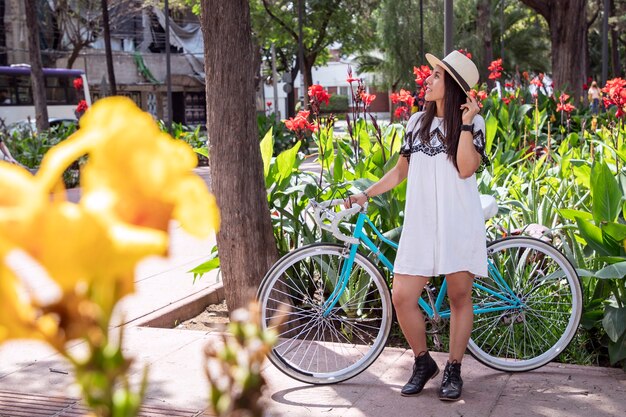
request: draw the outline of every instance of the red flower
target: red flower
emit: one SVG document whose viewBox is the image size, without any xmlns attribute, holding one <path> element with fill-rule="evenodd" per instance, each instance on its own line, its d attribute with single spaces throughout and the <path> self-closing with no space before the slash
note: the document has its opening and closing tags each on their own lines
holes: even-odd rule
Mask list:
<svg viewBox="0 0 626 417">
<path fill-rule="evenodd" d="M 358 82 L 361 80 L 358 78 L 353 78 L 352 68 L 349 65 L 348 70 L 348 78 L 345 80 L 349 83 Z"/>
<path fill-rule="evenodd" d="M 506 82 L 505 84 L 505 88 L 513 88 L 513 83 L 509 82 Z"/>
<path fill-rule="evenodd" d="M 570 96 L 568 94 L 564 93 L 562 93 L 559 98 L 560 103 L 562 104 L 569 100 Z"/>
<path fill-rule="evenodd" d="M 308 119 L 310 111 L 300 111 L 296 116 L 283 121 L 287 129 L 296 132 L 305 130 L 309 130 L 315 133 L 318 129 L 318 126 L 309 122 Z"/>
<path fill-rule="evenodd" d="M 616 117 L 620 117 L 626 114 L 626 80 L 619 78 L 614 78 L 614 79 L 607 81 L 602 91 L 605 95 L 603 99 L 604 104 L 607 108 L 613 104 L 617 107 Z"/>
<path fill-rule="evenodd" d="M 77 106 L 76 111 L 76 112 L 81 114 L 87 110 L 88 108 L 87 102 L 84 100 L 80 100 Z"/>
<path fill-rule="evenodd" d="M 464 49 L 459 49 L 458 52 L 460 52 L 467 56 L 470 59 L 472 59 L 472 54 Z"/>
<path fill-rule="evenodd" d="M 425 86 L 424 85 L 425 80 L 431 75 L 431 70 L 428 66 L 424 65 L 420 66 L 422 67 L 415 67 L 414 65 L 413 71 L 416 76 L 415 82 L 421 87 Z"/>
<path fill-rule="evenodd" d="M 506 105 L 510 104 L 511 100 L 511 98 L 507 97 L 503 97 L 502 100 Z"/>
<path fill-rule="evenodd" d="M 538 89 L 539 88 L 543 87 L 543 83 L 541 81 L 539 77 L 536 77 L 532 79 L 530 83 L 531 85 L 535 85 Z"/>
<path fill-rule="evenodd" d="M 479 107 L 483 107 L 482 102 L 484 100 L 488 97 L 488 95 L 484 90 L 478 91 L 474 89 L 470 89 L 470 96 L 476 99 L 477 99 Z"/>
<path fill-rule="evenodd" d="M 267 107 L 271 107 L 272 106 L 272 102 L 271 101 L 267 101 L 266 103 Z"/>
<path fill-rule="evenodd" d="M 503 68 L 502 65 L 502 60 L 500 57 L 499 59 L 492 61 L 490 65 L 489 64 L 488 69 L 490 72 L 488 79 L 496 80 L 499 79 L 502 75 Z"/>
<path fill-rule="evenodd" d="M 411 93 L 407 90 L 401 89 L 399 94 L 397 93 L 392 93 L 390 97 L 392 101 L 393 104 L 403 103 L 407 103 L 408 107 L 412 107 L 414 102 L 414 98 Z"/>
<path fill-rule="evenodd" d="M 73 85 L 76 90 L 80 90 L 79 91 L 83 89 L 83 81 L 81 77 L 80 77 L 73 79 Z"/>
<path fill-rule="evenodd" d="M 409 110 L 407 107 L 403 106 L 398 106 L 400 107 L 397 107 L 394 113 L 395 117 L 398 119 L 406 118 L 405 117 L 407 114 L 408 116 Z"/>
<path fill-rule="evenodd" d="M 526 71 L 525 70 L 522 74 L 523 78 L 528 81 L 529 79 L 529 73 Z"/>
<path fill-rule="evenodd" d="M 575 106 L 569 103 L 564 103 L 566 104 L 559 103 L 557 106 L 556 111 L 559 112 L 563 111 L 567 113 L 568 114 L 575 110 Z"/>
<path fill-rule="evenodd" d="M 369 107 L 376 97 L 376 95 L 372 94 L 367 94 L 369 93 L 362 92 L 361 94 L 361 98 L 365 106 L 365 107 Z"/>
<path fill-rule="evenodd" d="M 309 97 L 314 100 L 319 104 L 325 102 L 328 106 L 330 96 L 328 93 L 321 85 L 316 84 L 309 87 L 308 92 Z"/>
</svg>

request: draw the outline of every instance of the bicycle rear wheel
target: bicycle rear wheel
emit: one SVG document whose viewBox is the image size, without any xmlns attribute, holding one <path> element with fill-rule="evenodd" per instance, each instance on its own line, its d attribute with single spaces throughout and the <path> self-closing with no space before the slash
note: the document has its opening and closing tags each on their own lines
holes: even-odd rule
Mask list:
<svg viewBox="0 0 626 417">
<path fill-rule="evenodd" d="M 563 352 L 575 335 L 582 313 L 582 292 L 576 271 L 564 255 L 554 247 L 540 240 L 527 237 L 512 237 L 492 242 L 487 246 L 490 262 L 488 278 L 476 277 L 473 294 L 475 317 L 474 326 L 468 347 L 472 355 L 480 362 L 494 369 L 512 372 L 528 371 L 545 365 Z"/>
<path fill-rule="evenodd" d="M 370 366 L 383 350 L 390 331 L 392 319 L 392 306 L 390 294 L 385 278 L 369 259 L 357 253 L 349 275 L 347 287 L 328 315 L 323 314 L 326 309 L 324 305 L 335 289 L 343 266 L 350 256 L 343 246 L 331 244 L 313 244 L 299 249 L 286 255 L 269 271 L 259 289 L 258 296 L 264 328 L 276 328 L 275 321 L 282 318 L 283 325 L 278 328 L 279 339 L 269 355 L 271 362 L 286 375 L 303 382 L 317 384 L 330 384 L 344 381 L 357 375 Z M 290 310 L 286 312 L 279 307 L 286 307 Z"/>
</svg>

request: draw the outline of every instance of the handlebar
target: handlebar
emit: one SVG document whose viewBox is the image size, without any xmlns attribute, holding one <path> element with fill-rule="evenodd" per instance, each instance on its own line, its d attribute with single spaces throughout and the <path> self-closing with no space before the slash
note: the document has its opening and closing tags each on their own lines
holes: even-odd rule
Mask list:
<svg viewBox="0 0 626 417">
<path fill-rule="evenodd" d="M 313 209 L 313 218 L 317 225 L 322 229 L 331 232 L 333 236 L 342 241 L 353 244 L 359 244 L 359 239 L 343 234 L 339 229 L 339 223 L 347 217 L 351 216 L 367 208 L 367 202 L 363 207 L 355 203 L 349 209 L 345 209 L 339 212 L 334 212 L 328 208 L 338 205 L 344 204 L 346 200 L 340 199 L 336 199 L 317 203 L 315 200 L 310 200 L 308 207 Z M 324 221 L 329 220 L 331 221 L 330 225 Z"/>
</svg>

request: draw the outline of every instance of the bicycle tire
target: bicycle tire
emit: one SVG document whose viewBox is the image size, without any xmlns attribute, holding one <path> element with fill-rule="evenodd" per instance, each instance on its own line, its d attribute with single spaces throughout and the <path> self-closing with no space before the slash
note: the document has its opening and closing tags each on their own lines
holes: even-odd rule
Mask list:
<svg viewBox="0 0 626 417">
<path fill-rule="evenodd" d="M 491 270 L 488 278 L 477 277 L 472 294 L 475 312 L 482 307 L 501 308 L 503 310 L 475 314 L 474 326 L 468 348 L 471 354 L 480 362 L 496 370 L 511 372 L 523 372 L 538 368 L 557 358 L 567 347 L 575 335 L 582 313 L 582 291 L 577 273 L 567 258 L 555 247 L 538 239 L 527 237 L 508 237 L 488 244 L 488 255 L 495 267 L 521 304 L 515 307 L 511 297 L 509 290 L 496 283 L 495 271 Z M 478 288 L 476 283 L 497 292 L 498 297 Z"/>
<path fill-rule="evenodd" d="M 386 280 L 374 263 L 362 254 L 357 253 L 350 276 L 349 285 L 330 315 L 322 317 L 322 306 L 334 289 L 341 266 L 350 255 L 343 245 L 317 243 L 300 248 L 282 257 L 265 276 L 258 293 L 263 328 L 276 328 L 274 321 L 280 313 L 284 324 L 278 329 L 279 337 L 277 343 L 268 355 L 269 359 L 280 371 L 299 381 L 314 384 L 333 384 L 347 380 L 361 373 L 375 361 L 384 349 L 392 324 L 392 306 L 391 297 Z M 276 307 L 286 305 L 292 309 L 286 313 Z"/>
</svg>

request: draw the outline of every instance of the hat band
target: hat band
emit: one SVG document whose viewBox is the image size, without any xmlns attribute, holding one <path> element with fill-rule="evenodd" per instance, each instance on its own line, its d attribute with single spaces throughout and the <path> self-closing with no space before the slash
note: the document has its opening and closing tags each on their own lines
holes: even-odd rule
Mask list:
<svg viewBox="0 0 626 417">
<path fill-rule="evenodd" d="M 470 86 L 468 84 L 449 63 L 447 63 L 445 59 L 441 61 L 446 64 L 448 71 L 452 73 L 455 77 L 457 81 L 466 92 L 470 90 Z"/>
</svg>

